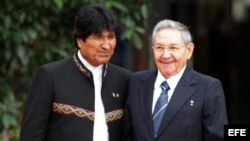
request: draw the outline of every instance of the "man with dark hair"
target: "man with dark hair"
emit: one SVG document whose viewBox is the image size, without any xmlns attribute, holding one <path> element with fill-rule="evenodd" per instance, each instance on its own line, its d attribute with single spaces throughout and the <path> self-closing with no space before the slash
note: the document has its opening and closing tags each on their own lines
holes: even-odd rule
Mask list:
<svg viewBox="0 0 250 141">
<path fill-rule="evenodd" d="M 78 49 L 72 57 L 44 65 L 39 69 L 29 89 L 29 93 L 25 104 L 21 132 L 21 141 L 117 141 L 121 140 L 123 131 L 122 122 L 123 124 L 123 111 L 127 94 L 128 81 L 130 72 L 110 63 L 109 61 L 113 54 L 116 44 L 116 36 L 115 32 L 116 22 L 115 17 L 112 11 L 100 5 L 88 5 L 80 10 L 75 20 L 74 39 L 75 45 Z"/>
</svg>

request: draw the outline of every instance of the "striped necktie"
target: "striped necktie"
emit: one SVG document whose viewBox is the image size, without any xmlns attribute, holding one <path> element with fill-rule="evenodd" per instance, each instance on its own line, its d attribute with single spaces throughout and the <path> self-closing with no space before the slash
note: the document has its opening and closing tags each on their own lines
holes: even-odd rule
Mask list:
<svg viewBox="0 0 250 141">
<path fill-rule="evenodd" d="M 163 81 L 161 84 L 162 92 L 159 97 L 156 103 L 153 113 L 153 120 L 154 130 L 154 134 L 156 137 L 159 128 L 161 124 L 161 121 L 165 112 L 168 102 L 168 93 L 169 87 L 166 81 Z"/>
</svg>

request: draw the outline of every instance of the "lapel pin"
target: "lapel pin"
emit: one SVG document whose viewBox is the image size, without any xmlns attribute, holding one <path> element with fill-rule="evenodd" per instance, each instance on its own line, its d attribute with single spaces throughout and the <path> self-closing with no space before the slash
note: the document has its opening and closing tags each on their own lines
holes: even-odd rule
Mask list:
<svg viewBox="0 0 250 141">
<path fill-rule="evenodd" d="M 194 101 L 192 99 L 190 102 L 190 106 L 193 106 L 194 105 Z"/>
<path fill-rule="evenodd" d="M 112 96 L 115 98 L 119 98 L 119 93 L 114 93 L 113 91 Z"/>
</svg>

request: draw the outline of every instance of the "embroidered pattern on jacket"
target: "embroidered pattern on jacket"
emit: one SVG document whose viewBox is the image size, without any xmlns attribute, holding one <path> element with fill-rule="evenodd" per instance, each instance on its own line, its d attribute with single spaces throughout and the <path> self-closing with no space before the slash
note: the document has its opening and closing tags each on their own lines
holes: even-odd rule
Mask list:
<svg viewBox="0 0 250 141">
<path fill-rule="evenodd" d="M 105 77 L 106 76 L 107 72 L 108 65 L 106 63 L 103 68 L 104 68 L 103 72 L 104 70 L 103 77 Z"/>
<path fill-rule="evenodd" d="M 109 122 L 117 120 L 122 118 L 123 114 L 123 110 L 121 109 L 117 109 L 119 110 L 116 110 L 109 112 L 105 114 L 106 116 L 106 121 Z"/>
<path fill-rule="evenodd" d="M 73 59 L 76 65 L 82 73 L 89 77 L 90 78 L 92 74 L 81 65 L 77 58 L 77 54 L 76 52 L 73 56 Z M 107 73 L 107 69 L 108 67 L 107 62 L 105 65 L 104 63 L 103 72 L 103 77 L 105 77 Z"/>
<path fill-rule="evenodd" d="M 82 108 L 70 105 L 59 103 L 54 102 L 53 104 L 53 108 L 52 110 L 57 113 L 69 115 L 73 115 L 78 117 L 87 119 L 93 121 L 94 121 L 94 112 L 92 111 L 87 110 Z M 122 118 L 123 114 L 123 110 L 121 109 L 117 109 L 119 110 L 114 110 L 107 113 L 105 113 L 106 119 L 107 122 L 111 122 Z"/>
<path fill-rule="evenodd" d="M 77 66 L 80 70 L 80 71 L 89 77 L 91 77 L 91 74 L 88 72 L 86 72 L 88 71 L 84 69 L 80 64 L 76 58 L 76 54 L 77 55 L 76 53 L 73 57 L 73 59 Z"/>
<path fill-rule="evenodd" d="M 65 114 L 67 115 L 71 115 L 69 114 L 73 115 L 83 118 L 90 119 L 88 120 L 94 121 L 94 113 L 91 111 L 86 110 L 81 108 L 69 105 L 58 103 L 53 103 L 53 111 L 59 113 Z"/>
</svg>

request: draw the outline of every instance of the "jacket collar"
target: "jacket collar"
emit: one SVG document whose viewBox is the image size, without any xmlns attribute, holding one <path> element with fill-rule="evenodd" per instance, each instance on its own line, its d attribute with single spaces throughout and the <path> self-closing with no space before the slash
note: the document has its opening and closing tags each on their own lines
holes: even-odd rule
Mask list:
<svg viewBox="0 0 250 141">
<path fill-rule="evenodd" d="M 81 72 L 82 73 L 88 78 L 91 79 L 93 78 L 93 76 L 90 70 L 88 69 L 87 68 L 81 61 L 78 55 L 77 54 L 78 51 L 76 51 L 73 56 L 73 60 L 76 65 Z M 102 76 L 103 78 L 106 77 L 108 68 L 108 63 L 106 63 L 103 65 Z"/>
</svg>

